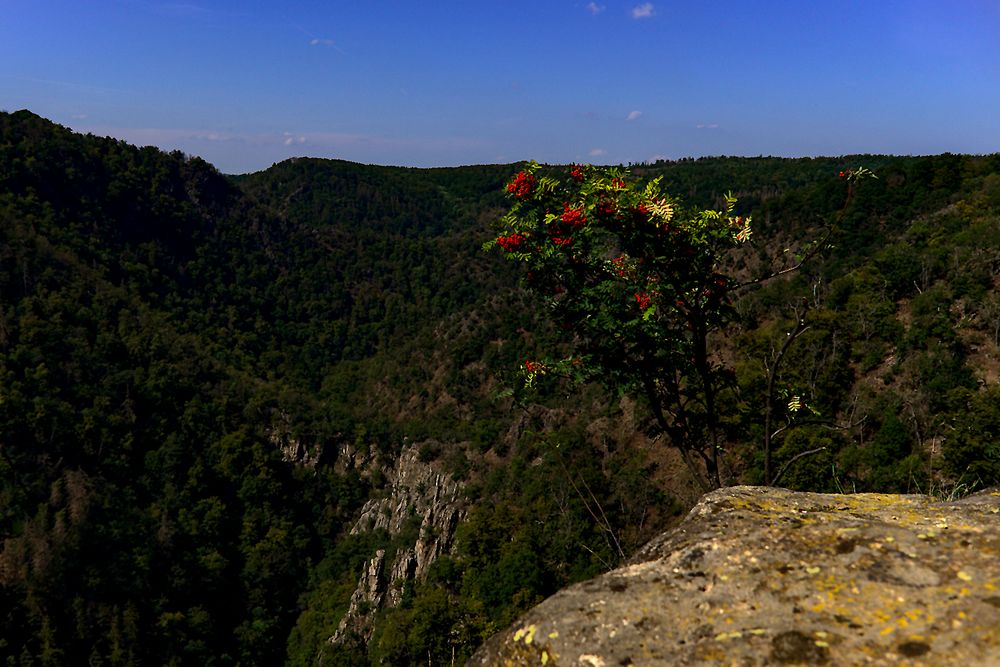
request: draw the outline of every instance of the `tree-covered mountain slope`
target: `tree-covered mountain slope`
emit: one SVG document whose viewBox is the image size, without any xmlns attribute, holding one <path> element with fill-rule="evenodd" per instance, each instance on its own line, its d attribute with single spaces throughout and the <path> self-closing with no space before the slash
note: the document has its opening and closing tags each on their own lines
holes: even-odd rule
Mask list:
<svg viewBox="0 0 1000 667">
<path fill-rule="evenodd" d="M 615 565 L 672 520 L 691 496 L 674 457 L 648 435 L 643 401 L 545 379 L 528 395 L 516 388 L 520 364 L 565 344 L 564 333 L 519 286 L 516 267 L 480 249 L 505 209 L 504 184 L 517 169 L 512 165 L 433 169 L 388 168 L 314 159 L 288 160 L 256 174 L 229 178 L 197 158 L 74 133 L 24 111 L 0 114 L 0 651 L 7 664 L 402 664 L 458 661 L 540 598 Z M 727 481 L 759 481 L 768 368 L 805 305 L 809 329 L 795 341 L 776 374 L 775 465 L 786 469 L 781 484 L 807 490 L 960 491 L 1000 482 L 997 268 L 1000 264 L 1000 156 L 716 158 L 634 166 L 635 178 L 663 175 L 666 189 L 708 207 L 732 189 L 754 221 L 754 242 L 734 263 L 749 281 L 787 264 L 821 238 L 825 247 L 796 273 L 746 288 L 734 305 L 740 316 L 716 345 L 717 360 L 733 368 L 734 390 L 725 414 Z M 412 546 L 419 536 L 418 502 L 400 532 L 352 531 L 366 502 L 394 498 L 387 476 L 404 442 L 436 470 L 461 482 L 464 510 L 451 547 L 420 580 L 403 582 L 396 607 L 369 609 L 374 629 L 367 642 L 330 644 L 367 562 Z M 839 171 L 858 165 L 874 170 L 846 211 Z"/>
</svg>

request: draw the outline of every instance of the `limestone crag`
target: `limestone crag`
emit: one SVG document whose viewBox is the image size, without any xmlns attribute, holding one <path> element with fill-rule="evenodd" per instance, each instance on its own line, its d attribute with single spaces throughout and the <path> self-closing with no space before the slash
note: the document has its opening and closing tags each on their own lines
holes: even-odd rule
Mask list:
<svg viewBox="0 0 1000 667">
<path fill-rule="evenodd" d="M 923 496 L 867 494 L 848 495 L 799 493 L 774 488 L 732 487 L 707 494 L 680 524 L 641 549 L 626 566 L 561 591 L 527 613 L 514 626 L 488 640 L 468 665 L 586 665 L 592 667 L 663 665 L 962 665 L 966 667 L 1000 665 L 1000 493 L 983 493 L 950 503 Z"/>
<path fill-rule="evenodd" d="M 279 412 L 276 416 L 268 435 L 271 444 L 281 451 L 284 462 L 315 468 L 323 461 L 323 447 L 315 443 L 308 445 L 299 437 L 295 435 L 291 417 L 287 413 Z"/>
<path fill-rule="evenodd" d="M 413 544 L 404 544 L 391 553 L 382 548 L 366 563 L 348 610 L 330 641 L 338 644 L 351 634 L 366 642 L 371 636 L 374 612 L 381 608 L 399 606 L 407 581 L 424 581 L 431 565 L 437 558 L 451 550 L 456 527 L 466 512 L 461 493 L 463 485 L 442 469 L 437 462 L 421 462 L 418 445 L 407 445 L 393 464 L 380 470 L 386 479 L 385 493 L 380 497 L 369 500 L 363 507 L 350 533 L 383 529 L 392 537 L 400 536 L 413 527 L 420 525 Z"/>
<path fill-rule="evenodd" d="M 336 457 L 334 461 L 334 469 L 337 474 L 344 475 L 355 471 L 362 479 L 370 479 L 373 473 L 389 469 L 382 461 L 382 454 L 376 449 L 368 447 L 360 447 L 356 444 L 345 441 L 339 443 L 336 447 Z"/>
</svg>

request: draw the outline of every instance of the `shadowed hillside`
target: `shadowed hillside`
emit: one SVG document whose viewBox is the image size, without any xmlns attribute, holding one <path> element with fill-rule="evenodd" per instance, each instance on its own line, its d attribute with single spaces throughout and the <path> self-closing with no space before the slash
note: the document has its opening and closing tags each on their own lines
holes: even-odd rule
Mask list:
<svg viewBox="0 0 1000 667">
<path fill-rule="evenodd" d="M 228 178 L 198 158 L 77 134 L 24 111 L 0 116 L 0 623 L 0 655 L 10 664 L 411 664 L 465 659 L 489 636 L 546 595 L 617 565 L 668 524 L 696 497 L 672 454 L 648 437 L 642 403 L 588 386 L 572 393 L 554 380 L 531 395 L 510 391 L 518 365 L 566 342 L 518 285 L 516 267 L 480 250 L 507 204 L 502 190 L 515 165 L 408 170 L 302 158 L 255 174 Z M 755 221 L 754 244 L 735 261 L 747 279 L 764 274 L 821 237 L 828 246 L 797 273 L 745 291 L 719 354 L 733 365 L 738 392 L 726 415 L 728 482 L 760 481 L 766 371 L 805 299 L 810 327 L 791 348 L 777 381 L 783 407 L 796 396 L 809 412 L 778 414 L 790 427 L 774 437 L 776 466 L 788 465 L 781 484 L 815 491 L 965 491 L 1000 482 L 1000 453 L 992 436 L 1000 426 L 1000 307 L 994 286 L 1000 259 L 1000 157 L 943 155 L 932 157 L 857 156 L 825 159 L 717 158 L 634 166 L 639 179 L 663 173 L 667 189 L 705 207 L 732 189 Z M 462 520 L 446 541 L 420 535 L 424 501 L 406 503 L 387 529 L 355 530 L 366 502 L 393 504 L 400 453 L 461 484 Z M 372 632 L 330 645 L 368 563 L 429 543 L 452 545 L 417 577 L 400 583 L 393 605 L 368 609 Z M 828 237 L 822 237 L 844 200 L 839 170 L 861 164 L 875 171 Z"/>
</svg>

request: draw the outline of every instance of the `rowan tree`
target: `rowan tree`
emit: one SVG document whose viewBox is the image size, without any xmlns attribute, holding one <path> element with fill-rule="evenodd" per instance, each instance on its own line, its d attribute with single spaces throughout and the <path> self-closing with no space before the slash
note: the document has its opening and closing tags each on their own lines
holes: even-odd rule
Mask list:
<svg viewBox="0 0 1000 667">
<path fill-rule="evenodd" d="M 709 336 L 732 319 L 730 292 L 737 282 L 723 268 L 727 253 L 751 237 L 750 219 L 734 214 L 736 199 L 728 194 L 720 211 L 690 208 L 661 190 L 659 178 L 643 183 L 632 180 L 625 170 L 573 165 L 561 179 L 532 162 L 506 186 L 513 201 L 498 237 L 486 244 L 487 249 L 497 247 L 510 259 L 526 264 L 526 284 L 540 297 L 559 326 L 571 335 L 573 354 L 559 359 L 526 360 L 522 369 L 529 384 L 541 374 L 561 374 L 578 381 L 598 380 L 617 391 L 634 393 L 644 398 L 659 430 L 679 452 L 704 489 L 722 485 L 720 463 L 723 441 L 718 404 L 733 375 L 712 358 Z"/>
</svg>

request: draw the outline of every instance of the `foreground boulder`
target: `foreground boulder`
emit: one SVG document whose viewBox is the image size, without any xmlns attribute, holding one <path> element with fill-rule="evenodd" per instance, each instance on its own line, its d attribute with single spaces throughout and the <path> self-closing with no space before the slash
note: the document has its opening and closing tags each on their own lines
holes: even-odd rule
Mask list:
<svg viewBox="0 0 1000 667">
<path fill-rule="evenodd" d="M 983 493 L 950 503 L 913 495 L 799 493 L 775 488 L 731 487 L 707 494 L 678 526 L 648 544 L 624 567 L 559 592 L 524 615 L 514 626 L 490 639 L 471 659 L 468 665 L 586 665 L 592 667 L 664 665 L 1000 665 L 1000 493 Z"/>
</svg>

